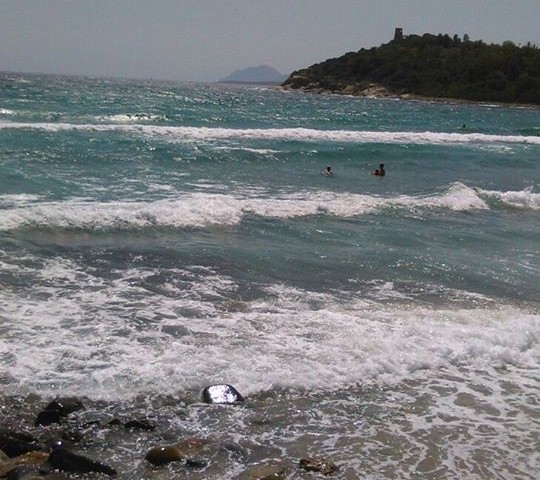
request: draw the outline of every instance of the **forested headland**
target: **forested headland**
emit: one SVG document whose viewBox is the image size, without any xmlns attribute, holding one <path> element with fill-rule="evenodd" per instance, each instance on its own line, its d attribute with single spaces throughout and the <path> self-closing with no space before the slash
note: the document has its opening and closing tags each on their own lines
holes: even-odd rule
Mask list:
<svg viewBox="0 0 540 480">
<path fill-rule="evenodd" d="M 487 101 L 532 104 L 540 104 L 540 50 L 536 45 L 530 44 L 519 46 L 509 41 L 499 44 L 487 44 L 480 40 L 472 42 L 466 34 L 462 39 L 458 36 L 425 34 L 402 36 L 378 47 L 351 52 L 337 58 L 333 58 L 292 73 L 282 86 L 289 89 L 298 89 L 314 92 L 374 96 L 395 95 L 461 99 L 475 101 Z"/>
</svg>

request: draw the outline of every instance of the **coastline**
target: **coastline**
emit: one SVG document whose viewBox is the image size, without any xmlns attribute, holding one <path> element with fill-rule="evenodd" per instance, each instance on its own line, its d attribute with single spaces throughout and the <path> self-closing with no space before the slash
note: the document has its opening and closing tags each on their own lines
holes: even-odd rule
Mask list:
<svg viewBox="0 0 540 480">
<path fill-rule="evenodd" d="M 304 86 L 296 88 L 288 85 L 282 85 L 276 86 L 276 89 L 282 91 L 291 91 L 332 96 L 345 96 L 372 99 L 381 99 L 402 100 L 417 101 L 429 103 L 449 103 L 465 105 L 488 106 L 493 106 L 511 108 L 519 108 L 540 109 L 540 105 L 527 103 L 520 103 L 493 101 L 487 101 L 474 100 L 450 97 L 434 97 L 426 96 L 410 93 L 400 93 L 392 92 L 382 85 L 374 83 L 370 83 L 367 87 L 363 87 L 356 85 L 348 85 L 340 90 L 332 90 L 312 85 Z"/>
<path fill-rule="evenodd" d="M 36 416 L 51 399 L 34 393 L 20 396 L 1 395 L 4 440 L 23 438 L 42 453 L 46 464 L 52 442 L 62 439 L 65 449 L 115 469 L 119 479 L 150 478 L 179 475 L 196 480 L 227 477 L 237 480 L 255 479 L 260 468 L 280 467 L 285 472 L 276 478 L 309 478 L 299 465 L 306 458 L 324 459 L 328 464 L 334 464 L 340 473 L 332 478 L 358 478 L 360 472 L 380 478 L 398 478 L 410 473 L 467 479 L 471 472 L 492 475 L 494 468 L 504 472 L 518 472 L 520 478 L 532 479 L 533 465 L 526 460 L 535 451 L 532 435 L 523 433 L 535 416 L 527 406 L 535 396 L 525 385 L 534 381 L 534 371 L 518 367 L 486 368 L 456 366 L 406 376 L 399 382 L 366 382 L 333 390 L 301 390 L 276 388 L 246 396 L 245 403 L 231 405 L 211 405 L 203 403 L 198 391 L 180 392 L 176 395 L 152 395 L 126 400 L 93 400 L 83 397 L 70 397 L 81 406 L 50 425 L 35 426 Z M 150 464 L 145 454 L 162 445 L 172 445 L 186 453 L 166 465 Z M 455 468 L 450 468 L 444 458 L 462 463 Z M 506 454 L 514 448 L 520 453 L 517 457 Z M 40 465 L 30 471 L 39 475 Z"/>
</svg>

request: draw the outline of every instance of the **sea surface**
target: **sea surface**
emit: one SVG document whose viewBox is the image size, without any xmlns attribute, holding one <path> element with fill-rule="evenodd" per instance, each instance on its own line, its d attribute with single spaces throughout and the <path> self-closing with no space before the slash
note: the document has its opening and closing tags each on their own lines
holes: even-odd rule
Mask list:
<svg viewBox="0 0 540 480">
<path fill-rule="evenodd" d="M 540 108 L 314 95 L 256 87 L 3 73 L 0 82 L 0 423 L 42 435 L 33 422 L 40 409 L 57 395 L 82 398 L 86 409 L 71 416 L 67 425 L 83 435 L 71 448 L 115 467 L 121 479 L 242 479 L 254 465 L 283 462 L 291 466 L 287 478 L 317 478 L 296 466 L 302 457 L 323 457 L 340 467 L 333 479 L 537 479 L 540 471 Z M 153 468 L 143 459 L 147 449 L 191 437 L 205 438 L 217 446 L 202 464 Z M 208 406 L 200 401 L 203 387 L 216 383 L 233 384 L 247 399 L 242 405 Z M 152 432 L 104 428 L 105 422 L 117 418 L 145 418 L 158 427 Z M 370 174 L 384 162 L 386 177 Z M 328 165 L 335 171 L 333 176 L 322 175 Z"/>
</svg>

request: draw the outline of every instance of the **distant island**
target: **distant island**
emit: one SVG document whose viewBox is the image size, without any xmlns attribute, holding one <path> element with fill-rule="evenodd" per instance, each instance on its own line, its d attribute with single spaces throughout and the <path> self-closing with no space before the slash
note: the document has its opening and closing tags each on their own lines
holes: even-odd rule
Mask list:
<svg viewBox="0 0 540 480">
<path fill-rule="evenodd" d="M 393 40 L 378 47 L 351 52 L 337 58 L 333 58 L 292 73 L 282 86 L 287 89 L 298 89 L 311 92 L 380 97 L 384 96 L 421 97 L 459 99 L 474 101 L 489 101 L 509 103 L 540 104 L 540 49 L 535 45 L 518 46 L 508 40 L 502 44 L 487 44 L 482 41 L 471 41 L 467 35 L 462 38 L 445 34 L 403 35 L 402 30 L 397 27 Z"/>
<path fill-rule="evenodd" d="M 219 80 L 220 83 L 239 83 L 262 84 L 280 84 L 286 80 L 288 76 L 284 74 L 282 74 L 272 67 L 264 65 L 251 67 L 234 71 L 231 74 L 224 78 Z"/>
</svg>

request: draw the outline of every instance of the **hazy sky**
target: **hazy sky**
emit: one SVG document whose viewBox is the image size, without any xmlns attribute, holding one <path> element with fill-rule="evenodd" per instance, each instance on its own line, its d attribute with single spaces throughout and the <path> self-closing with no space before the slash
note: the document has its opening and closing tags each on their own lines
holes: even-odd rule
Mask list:
<svg viewBox="0 0 540 480">
<path fill-rule="evenodd" d="M 348 52 L 379 45 L 392 39 L 395 26 L 403 27 L 405 33 L 428 33 L 468 34 L 472 40 L 481 39 L 489 43 L 499 43 L 507 39 L 519 44 L 530 42 L 540 45 L 540 0 L 0 0 L 0 71 L 42 72 L 99 76 L 142 77 L 185 80 L 215 81 L 240 68 L 266 64 L 284 73 Z"/>
</svg>

